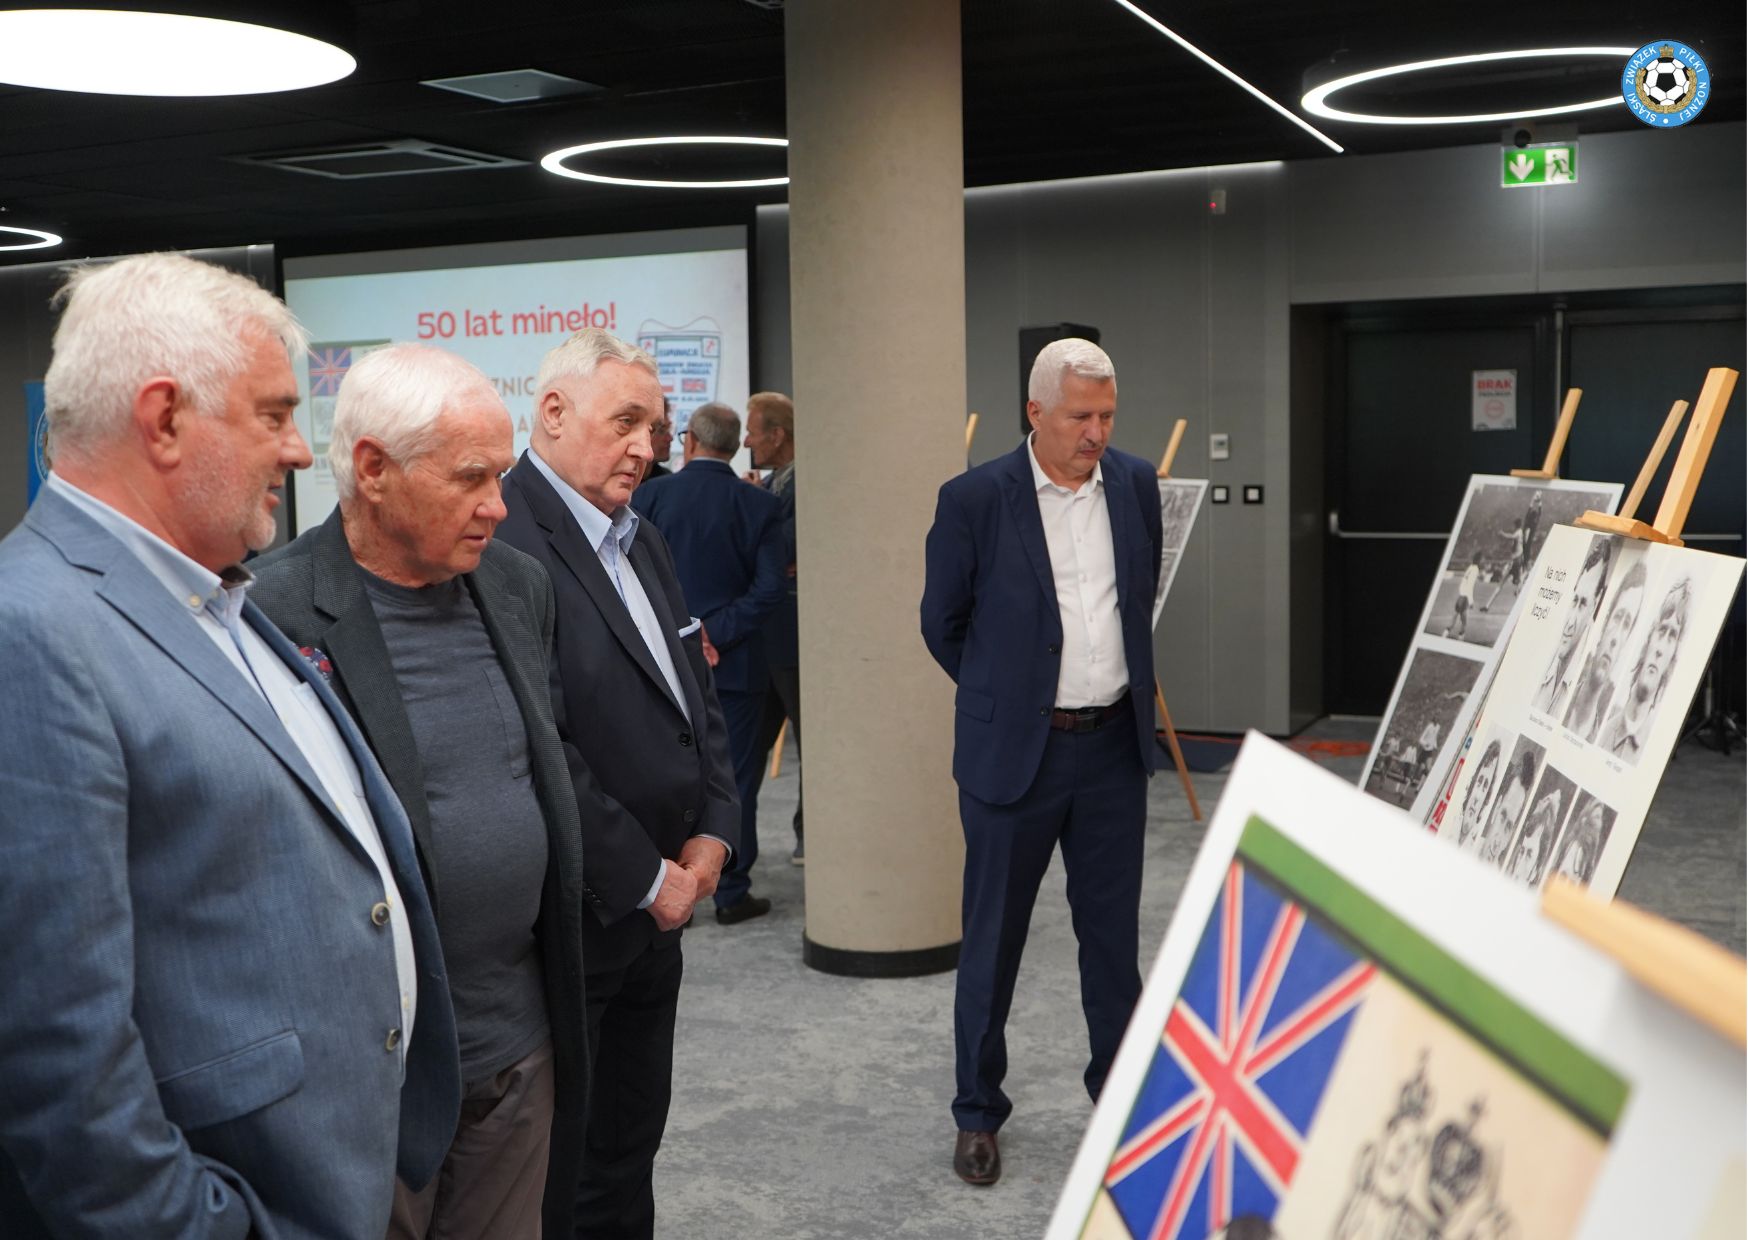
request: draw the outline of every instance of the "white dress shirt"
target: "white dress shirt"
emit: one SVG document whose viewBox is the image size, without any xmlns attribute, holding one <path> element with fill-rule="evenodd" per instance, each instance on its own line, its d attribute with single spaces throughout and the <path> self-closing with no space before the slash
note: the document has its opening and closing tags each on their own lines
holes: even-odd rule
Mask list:
<svg viewBox="0 0 1748 1240">
<path fill-rule="evenodd" d="M 1061 710 L 1106 705 L 1116 701 L 1130 687 L 1119 609 L 1112 533 L 1100 464 L 1077 491 L 1055 484 L 1043 473 L 1028 435 L 1027 446 L 1061 618 L 1063 638 L 1055 706 Z"/>
<path fill-rule="evenodd" d="M 159 580 L 240 674 L 239 689 L 260 693 L 316 775 L 347 828 L 368 855 L 378 873 L 389 910 L 402 1020 L 398 1050 L 403 1070 L 412 1035 L 417 999 L 417 971 L 409 922 L 376 824 L 368 805 L 361 774 L 335 722 L 311 686 L 281 660 L 242 615 L 247 590 L 255 578 L 238 565 L 217 576 L 118 511 L 53 473 L 45 483 L 105 527 Z"/>
</svg>

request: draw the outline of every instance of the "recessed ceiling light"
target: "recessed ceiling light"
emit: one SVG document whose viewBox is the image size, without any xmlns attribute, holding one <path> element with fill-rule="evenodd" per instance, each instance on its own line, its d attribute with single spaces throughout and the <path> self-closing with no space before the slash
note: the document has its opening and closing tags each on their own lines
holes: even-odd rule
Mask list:
<svg viewBox="0 0 1748 1240">
<path fill-rule="evenodd" d="M 1342 153 L 1344 148 L 1336 142 L 1199 48 L 1143 10 L 1130 0 L 1114 0 L 1118 4 L 1295 125 L 1314 137 L 1336 153 Z"/>
<path fill-rule="evenodd" d="M 655 146 L 682 145 L 725 145 L 787 148 L 787 139 L 731 136 L 662 136 L 610 140 L 571 146 L 548 154 L 540 162 L 544 169 L 557 175 L 593 182 L 637 187 L 696 189 L 758 188 L 788 185 L 788 176 L 758 179 L 703 181 L 643 179 L 613 176 L 582 171 L 565 166 L 565 161 L 583 155 L 613 150 Z"/>
<path fill-rule="evenodd" d="M 1327 100 L 1338 91 L 1387 78 L 1451 67 L 1536 58 L 1607 57 L 1621 59 L 1632 56 L 1637 48 L 1594 47 L 1569 47 L 1474 54 L 1419 61 L 1351 74 L 1323 84 L 1304 95 L 1300 103 L 1306 111 L 1328 119 L 1367 124 L 1420 125 L 1479 124 L 1567 114 L 1624 104 L 1624 99 L 1618 91 L 1605 98 L 1572 104 L 1463 115 L 1429 116 L 1397 116 L 1346 111 L 1329 106 Z"/>
<path fill-rule="evenodd" d="M 174 14 L 107 10 L 27 10 L 0 11 L 0 81 L 35 88 L 136 96 L 209 96 L 265 93 L 310 87 L 343 78 L 355 70 L 354 58 L 336 46 L 290 31 L 248 23 Z"/>
<path fill-rule="evenodd" d="M 28 228 L 0 225 L 0 252 L 30 250 L 53 247 L 63 243 L 63 238 L 58 235 Z M 20 243 L 11 243 L 14 236 L 22 236 L 30 239 Z"/>
</svg>

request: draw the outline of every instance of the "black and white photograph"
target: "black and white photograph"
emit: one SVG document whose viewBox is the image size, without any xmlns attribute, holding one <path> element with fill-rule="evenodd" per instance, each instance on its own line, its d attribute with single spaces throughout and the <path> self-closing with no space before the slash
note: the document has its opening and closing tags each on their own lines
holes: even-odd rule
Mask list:
<svg viewBox="0 0 1748 1240">
<path fill-rule="evenodd" d="M 1576 781 L 1555 768 L 1551 762 L 1545 765 L 1542 777 L 1530 799 L 1530 806 L 1521 829 L 1513 843 L 1505 867 L 1507 876 L 1532 887 L 1540 886 L 1562 826 L 1576 796 Z"/>
<path fill-rule="evenodd" d="M 1474 772 L 1458 812 L 1455 840 L 1458 846 L 1472 851 L 1478 848 L 1492 796 L 1504 773 L 1515 735 L 1503 729 L 1491 728 L 1484 742 L 1471 751 L 1468 760 L 1474 764 Z M 1448 828 L 1440 828 L 1440 834 L 1449 834 Z"/>
<path fill-rule="evenodd" d="M 1470 845 L 1482 861 L 1497 868 L 1502 865 L 1531 796 L 1545 756 L 1545 747 L 1525 736 L 1519 736 L 1495 782 L 1493 797 L 1486 810 L 1485 825 L 1479 835 L 1471 838 Z"/>
<path fill-rule="evenodd" d="M 1481 671 L 1481 662 L 1422 648 L 1414 652 L 1364 788 L 1369 793 L 1404 809 L 1412 806 Z"/>
<path fill-rule="evenodd" d="M 1693 578 L 1682 572 L 1650 594 L 1639 626 L 1629 645 L 1634 661 L 1624 668 L 1614 693 L 1614 701 L 1596 736 L 1596 744 L 1608 753 L 1636 767 L 1665 696 L 1671 673 L 1681 653 L 1694 591 Z"/>
<path fill-rule="evenodd" d="M 1616 681 L 1623 668 L 1630 640 L 1644 609 L 1647 581 L 1647 565 L 1641 557 L 1623 571 L 1614 572 L 1614 583 L 1592 630 L 1592 638 L 1560 722 L 1565 729 L 1589 744 L 1595 742 L 1614 702 Z"/>
<path fill-rule="evenodd" d="M 1159 485 L 1162 521 L 1161 566 L 1152 619 L 1157 623 L 1184 547 L 1188 541 L 1208 485 L 1206 480 L 1160 478 Z"/>
<path fill-rule="evenodd" d="M 1471 493 L 1439 578 L 1422 632 L 1491 648 L 1498 640 L 1550 527 L 1570 523 L 1587 510 L 1611 510 L 1617 493 L 1610 490 L 1572 490 L 1500 483 L 1479 485 Z"/>
<path fill-rule="evenodd" d="M 1566 826 L 1555 847 L 1552 863 L 1547 871 L 1547 876 L 1560 875 L 1582 886 L 1589 886 L 1616 819 L 1616 811 L 1587 791 L 1580 791 Z"/>
<path fill-rule="evenodd" d="M 1581 667 L 1578 655 L 1602 608 L 1619 540 L 1612 535 L 1598 534 L 1591 536 L 1581 566 L 1564 581 L 1565 598 L 1557 604 L 1560 628 L 1554 650 L 1530 700 L 1529 709 L 1559 719 L 1564 715 L 1578 681 Z"/>
</svg>

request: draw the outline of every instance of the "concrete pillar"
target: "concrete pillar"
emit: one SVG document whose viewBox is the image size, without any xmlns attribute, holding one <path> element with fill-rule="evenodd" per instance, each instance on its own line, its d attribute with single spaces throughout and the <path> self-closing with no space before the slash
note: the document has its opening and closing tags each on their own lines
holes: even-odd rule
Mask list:
<svg viewBox="0 0 1748 1240">
<path fill-rule="evenodd" d="M 940 482 L 963 469 L 966 390 L 960 23 L 958 0 L 790 0 L 785 10 L 794 400 L 805 426 L 797 436 L 799 616 L 807 846 L 805 961 L 824 972 L 901 977 L 951 968 L 957 961 L 963 845 L 951 772 L 952 685 L 928 655 L 918 632 L 924 543 Z"/>
</svg>

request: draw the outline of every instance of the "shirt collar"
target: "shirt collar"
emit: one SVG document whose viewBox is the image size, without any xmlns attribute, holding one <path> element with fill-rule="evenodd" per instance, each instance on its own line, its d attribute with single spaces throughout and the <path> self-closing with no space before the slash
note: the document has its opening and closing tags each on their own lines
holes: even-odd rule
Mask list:
<svg viewBox="0 0 1748 1240">
<path fill-rule="evenodd" d="M 1047 486 L 1061 493 L 1070 495 L 1091 494 L 1103 486 L 1102 471 L 1102 460 L 1096 464 L 1090 477 L 1091 489 L 1085 483 L 1077 491 L 1061 486 L 1050 479 L 1043 470 L 1036 456 L 1033 444 L 1035 432 L 1030 432 L 1026 440 L 1026 449 L 1034 481 L 1035 491 L 1042 492 Z"/>
<path fill-rule="evenodd" d="M 630 507 L 622 505 L 609 517 L 561 478 L 536 450 L 529 448 L 528 457 L 549 482 L 576 520 L 591 548 L 598 551 L 611 530 L 623 554 L 629 554 L 641 519 Z"/>
<path fill-rule="evenodd" d="M 253 575 L 239 564 L 226 568 L 221 575 L 212 572 L 134 520 L 51 471 L 44 485 L 77 507 L 118 540 L 189 611 L 211 610 L 217 619 L 229 625 L 239 618 L 248 588 L 254 583 Z"/>
</svg>

